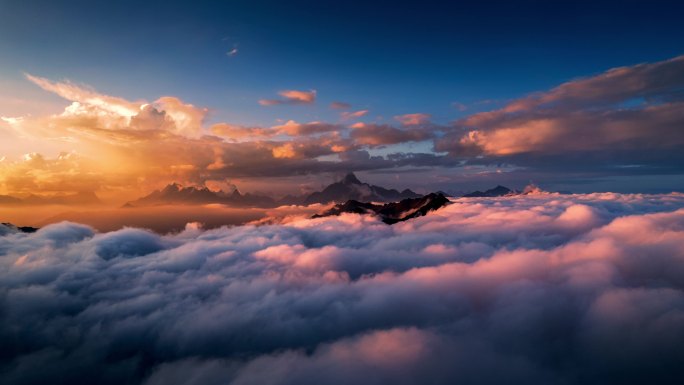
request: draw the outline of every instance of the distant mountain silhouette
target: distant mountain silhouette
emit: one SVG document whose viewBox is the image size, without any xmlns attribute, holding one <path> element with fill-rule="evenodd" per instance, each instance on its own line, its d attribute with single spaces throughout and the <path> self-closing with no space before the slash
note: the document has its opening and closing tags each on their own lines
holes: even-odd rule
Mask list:
<svg viewBox="0 0 684 385">
<path fill-rule="evenodd" d="M 442 194 L 436 193 L 432 193 L 418 198 L 408 198 L 400 201 L 383 204 L 377 204 L 350 200 L 344 203 L 335 205 L 334 207 L 320 214 L 316 214 L 311 218 L 316 218 L 339 215 L 343 213 L 370 214 L 379 216 L 384 223 L 391 224 L 426 215 L 428 212 L 436 210 L 444 206 L 449 204 L 449 200 Z"/>
<path fill-rule="evenodd" d="M 0 195 L 0 205 L 95 205 L 102 204 L 102 202 L 94 192 L 77 192 L 79 193 L 67 194 L 63 194 L 48 196 L 44 196 L 31 194 L 23 198 L 5 195 Z"/>
<path fill-rule="evenodd" d="M 485 192 L 479 191 L 475 191 L 468 194 L 463 195 L 463 197 L 497 197 L 515 195 L 519 194 L 519 192 L 515 190 L 512 190 L 504 186 L 499 185 L 494 188 L 484 191 Z"/>
<path fill-rule="evenodd" d="M 171 183 L 161 190 L 156 190 L 148 195 L 133 201 L 126 203 L 124 207 L 156 206 L 160 205 L 175 204 L 197 205 L 217 203 L 229 205 L 237 207 L 272 207 L 276 206 L 276 202 L 271 198 L 263 195 L 247 194 L 241 194 L 237 189 L 230 193 L 222 191 L 215 192 L 210 190 L 206 187 L 197 187 L 193 186 L 185 187 L 177 183 Z"/>
<path fill-rule="evenodd" d="M 406 189 L 400 192 L 394 189 L 388 189 L 362 182 L 356 177 L 354 173 L 349 173 L 343 179 L 328 186 L 319 192 L 315 192 L 307 196 L 302 202 L 306 205 L 316 203 L 320 203 L 324 204 L 332 202 L 345 202 L 351 200 L 370 202 L 390 202 L 408 198 L 417 198 L 422 196 L 408 189 Z"/>
<path fill-rule="evenodd" d="M 0 195 L 0 204 L 13 205 L 22 203 L 22 200 L 19 198 L 7 195 Z"/>
<path fill-rule="evenodd" d="M 274 207 L 282 205 L 308 205 L 316 203 L 345 202 L 349 200 L 384 202 L 396 201 L 401 199 L 421 197 L 422 196 L 408 189 L 401 191 L 381 187 L 361 182 L 353 173 L 349 173 L 343 179 L 328 186 L 321 191 L 301 196 L 288 195 L 278 200 L 263 195 L 251 194 L 242 194 L 237 190 L 232 192 L 212 191 L 205 187 L 185 187 L 177 183 L 173 183 L 160 190 L 156 190 L 149 194 L 136 200 L 126 203 L 124 207 L 150 206 L 172 204 L 204 204 L 217 203 L 240 207 Z"/>
<path fill-rule="evenodd" d="M 30 233 L 37 232 L 38 228 L 27 226 L 17 226 L 11 223 L 2 222 L 4 223 L 0 223 L 0 236 L 5 235 L 11 233 L 21 232 L 26 233 Z"/>
<path fill-rule="evenodd" d="M 484 191 L 477 191 L 467 194 L 463 195 L 463 197 L 497 197 L 508 196 L 527 195 L 550 194 L 549 192 L 543 190 L 537 186 L 533 184 L 529 184 L 521 191 L 516 190 L 512 190 L 504 186 L 499 185 L 494 188 Z"/>
</svg>

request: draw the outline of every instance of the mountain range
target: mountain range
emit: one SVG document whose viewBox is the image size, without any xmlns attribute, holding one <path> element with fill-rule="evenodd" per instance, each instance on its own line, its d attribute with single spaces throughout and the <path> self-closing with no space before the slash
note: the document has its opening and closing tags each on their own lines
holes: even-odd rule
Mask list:
<svg viewBox="0 0 684 385">
<path fill-rule="evenodd" d="M 319 192 L 315 192 L 309 195 L 304 199 L 303 203 L 307 205 L 315 203 L 345 202 L 351 200 L 370 202 L 390 202 L 408 198 L 417 198 L 422 196 L 408 189 L 406 189 L 400 192 L 394 189 L 389 189 L 361 182 L 353 173 L 349 173 L 343 179 L 328 186 Z"/>
<path fill-rule="evenodd" d="M 40 229 L 35 227 L 25 226 L 17 226 L 11 223 L 4 222 L 0 224 L 0 236 L 3 236 L 9 234 L 20 232 L 27 233 L 31 233 L 35 232 Z"/>
<path fill-rule="evenodd" d="M 216 203 L 229 205 L 237 207 L 274 207 L 284 205 L 308 205 L 316 203 L 326 204 L 333 202 L 338 203 L 350 200 L 373 202 L 390 202 L 408 198 L 417 198 L 422 196 L 408 189 L 401 191 L 389 189 L 361 182 L 353 173 L 349 173 L 342 179 L 327 186 L 323 190 L 306 195 L 296 196 L 290 195 L 278 200 L 264 195 L 254 194 L 242 194 L 237 190 L 232 192 L 212 191 L 205 187 L 190 186 L 186 187 L 176 183 L 170 184 L 161 190 L 157 190 L 148 195 L 125 204 L 124 207 L 134 207 L 173 204 L 207 204 Z"/>
<path fill-rule="evenodd" d="M 475 191 L 461 196 L 467 198 L 476 197 L 500 197 L 522 195 L 544 194 L 548 194 L 548 192 L 544 191 L 540 188 L 534 184 L 530 184 L 521 191 L 517 190 L 513 190 L 501 185 L 498 185 L 494 188 L 488 190 L 482 191 Z"/>
<path fill-rule="evenodd" d="M 426 215 L 428 213 L 451 203 L 443 194 L 435 193 L 430 194 L 417 198 L 409 198 L 396 202 L 382 204 L 378 204 L 349 200 L 342 204 L 337 204 L 332 208 L 322 213 L 314 215 L 312 218 L 317 218 L 329 216 L 335 216 L 344 213 L 369 214 L 376 215 L 385 223 L 390 225 L 398 222 Z"/>
<path fill-rule="evenodd" d="M 498 185 L 496 187 L 485 191 L 475 191 L 462 196 L 468 198 L 473 197 L 496 197 L 516 195 L 520 193 L 516 190 L 512 190 L 504 186 Z"/>
<path fill-rule="evenodd" d="M 18 197 L 7 195 L 0 195 L 0 205 L 98 205 L 103 203 L 94 192 L 78 192 L 71 194 L 66 194 L 47 196 L 40 196 L 31 194 L 25 197 Z"/>
<path fill-rule="evenodd" d="M 331 184 L 319 191 L 302 195 L 288 195 L 280 199 L 276 199 L 266 195 L 248 193 L 244 194 L 236 189 L 230 192 L 222 191 L 213 191 L 206 187 L 188 186 L 183 186 L 177 183 L 172 183 L 161 189 L 135 200 L 127 202 L 123 207 L 143 207 L 178 204 L 185 205 L 223 204 L 234 207 L 245 208 L 252 207 L 269 208 L 287 205 L 303 205 L 337 203 L 342 203 L 350 201 L 363 202 L 396 202 L 405 199 L 419 198 L 423 196 L 409 189 L 401 191 L 394 189 L 389 189 L 360 181 L 354 173 L 349 173 L 340 180 Z M 77 193 L 48 196 L 30 195 L 23 197 L 0 195 L 0 205 L 98 205 L 102 203 L 94 192 L 79 192 Z M 535 185 L 528 186 L 522 191 L 510 189 L 504 186 L 499 185 L 494 188 L 483 191 L 476 191 L 460 196 L 465 198 L 478 197 L 499 197 L 545 193 Z M 446 197 L 457 197 L 443 192 L 439 191 L 435 193 Z"/>
<path fill-rule="evenodd" d="M 215 203 L 224 204 L 237 207 L 273 207 L 277 206 L 276 201 L 271 197 L 249 193 L 245 194 L 240 193 L 237 189 L 232 192 L 216 191 L 212 191 L 205 187 L 199 187 L 191 186 L 185 187 L 177 183 L 171 183 L 161 190 L 156 190 L 148 195 L 133 201 L 126 203 L 124 207 L 154 206 L 172 204 L 194 204 L 198 205 Z"/>
</svg>

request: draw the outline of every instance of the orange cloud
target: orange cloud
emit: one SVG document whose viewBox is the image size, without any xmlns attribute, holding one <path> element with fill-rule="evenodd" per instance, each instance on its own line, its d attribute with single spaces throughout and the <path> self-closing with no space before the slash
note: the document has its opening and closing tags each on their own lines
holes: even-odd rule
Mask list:
<svg viewBox="0 0 684 385">
<path fill-rule="evenodd" d="M 369 110 L 358 110 L 360 111 L 348 112 L 341 112 L 340 116 L 342 120 L 349 120 L 359 118 L 364 116 L 368 114 Z"/>
<path fill-rule="evenodd" d="M 288 120 L 285 124 L 272 127 L 277 133 L 292 136 L 311 135 L 324 133 L 333 131 L 337 131 L 342 128 L 338 125 L 315 121 L 308 123 L 299 123 L 293 120 Z"/>
<path fill-rule="evenodd" d="M 251 138 L 266 137 L 274 135 L 274 131 L 270 129 L 258 127 L 248 127 L 226 123 L 218 123 L 210 126 L 210 131 L 214 134 L 232 140 L 239 140 Z"/>
<path fill-rule="evenodd" d="M 414 113 L 410 114 L 406 114 L 393 117 L 403 125 L 407 126 L 414 125 L 418 125 L 425 124 L 429 122 L 431 116 L 429 114 L 421 113 Z"/>
<path fill-rule="evenodd" d="M 265 99 L 259 100 L 259 104 L 265 106 L 269 106 L 287 104 L 313 104 L 316 99 L 316 90 L 303 91 L 295 90 L 285 90 L 278 93 L 283 99 Z"/>
<path fill-rule="evenodd" d="M 660 162 L 667 167 L 675 163 L 679 150 L 684 144 L 684 134 L 680 128 L 684 120 L 684 102 L 677 96 L 684 83 L 684 55 L 669 60 L 612 69 L 596 76 L 570 81 L 546 92 L 539 92 L 511 102 L 500 110 L 478 113 L 456 121 L 453 126 L 451 132 L 436 141 L 435 148 L 439 151 L 447 151 L 460 156 L 486 155 L 497 156 L 511 156 L 519 154 L 530 154 L 554 156 L 575 153 L 592 153 L 596 161 L 615 163 L 646 162 Z"/>
<path fill-rule="evenodd" d="M 35 76 L 29 74 L 25 74 L 27 79 L 45 90 L 56 94 L 65 99 L 76 102 L 100 108 L 106 111 L 129 117 L 136 115 L 142 103 L 133 103 L 121 98 L 101 94 L 94 91 L 83 86 L 76 85 L 70 82 L 53 82 L 47 79 Z"/>
<path fill-rule="evenodd" d="M 376 146 L 416 141 L 426 140 L 432 138 L 432 132 L 427 130 L 416 128 L 401 129 L 388 125 L 360 123 L 351 125 L 352 131 L 350 135 L 356 142 L 361 145 Z"/>
</svg>

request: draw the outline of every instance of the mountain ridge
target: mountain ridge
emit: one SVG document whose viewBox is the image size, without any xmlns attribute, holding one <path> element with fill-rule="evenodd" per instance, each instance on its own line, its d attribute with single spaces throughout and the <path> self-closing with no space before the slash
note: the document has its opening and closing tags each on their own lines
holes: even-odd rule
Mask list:
<svg viewBox="0 0 684 385">
<path fill-rule="evenodd" d="M 23 198 L 10 195 L 0 195 L 0 205 L 82 205 L 99 205 L 103 203 L 95 193 L 91 191 L 83 191 L 70 194 L 65 194 L 46 196 L 31 194 Z"/>
<path fill-rule="evenodd" d="M 269 196 L 257 194 L 242 194 L 237 189 L 232 192 L 218 191 L 213 191 L 204 186 L 189 186 L 185 187 L 178 183 L 172 183 L 143 197 L 127 202 L 124 207 L 152 206 L 170 204 L 209 204 L 213 203 L 224 204 L 240 207 L 262 207 L 266 208 L 284 205 L 308 205 L 317 203 L 324 204 L 332 202 L 339 203 L 351 200 L 382 202 L 389 202 L 409 198 L 417 198 L 422 196 L 409 189 L 402 190 L 390 189 L 362 182 L 358 179 L 354 173 L 348 173 L 342 179 L 327 186 L 323 190 L 300 196 L 289 195 L 277 200 Z"/>
<path fill-rule="evenodd" d="M 349 172 L 343 179 L 328 186 L 321 191 L 312 193 L 302 202 L 306 205 L 317 203 L 326 204 L 332 202 L 340 203 L 350 200 L 373 202 L 390 202 L 402 199 L 413 198 L 417 198 L 422 196 L 409 189 L 405 189 L 400 192 L 395 189 L 387 189 L 382 187 L 361 182 L 354 173 Z"/>
<path fill-rule="evenodd" d="M 451 203 L 447 197 L 440 193 L 432 193 L 416 198 L 407 198 L 397 202 L 391 202 L 383 204 L 378 204 L 367 202 L 361 202 L 354 200 L 348 200 L 347 202 L 335 205 L 334 207 L 319 214 L 315 214 L 312 218 L 320 218 L 330 216 L 336 216 L 345 213 L 368 214 L 376 215 L 385 223 L 389 225 L 426 215 L 430 212 L 434 211 Z"/>
</svg>

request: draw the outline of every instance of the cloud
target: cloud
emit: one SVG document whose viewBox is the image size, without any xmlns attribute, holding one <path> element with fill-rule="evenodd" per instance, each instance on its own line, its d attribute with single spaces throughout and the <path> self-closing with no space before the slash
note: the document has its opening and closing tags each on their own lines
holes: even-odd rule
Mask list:
<svg viewBox="0 0 684 385">
<path fill-rule="evenodd" d="M 295 90 L 287 90 L 279 92 L 279 94 L 283 99 L 265 99 L 259 100 L 259 104 L 264 106 L 283 105 L 287 104 L 291 105 L 302 104 L 313 104 L 316 99 L 316 90 L 303 91 Z"/>
<path fill-rule="evenodd" d="M 54 93 L 67 100 L 99 108 L 106 111 L 129 117 L 137 114 L 140 104 L 130 102 L 124 99 L 101 94 L 93 90 L 68 82 L 54 82 L 47 79 L 29 74 L 25 74 L 26 78 L 33 83 L 45 90 Z"/>
<path fill-rule="evenodd" d="M 459 102 L 454 102 L 450 105 L 452 105 L 452 107 L 461 112 L 465 111 L 469 108 L 468 107 L 466 104 Z"/>
<path fill-rule="evenodd" d="M 361 110 L 357 111 L 344 111 L 340 113 L 341 119 L 344 120 L 349 120 L 359 118 L 364 116 L 368 114 L 369 110 Z"/>
<path fill-rule="evenodd" d="M 6 128 L 34 143 L 50 143 L 49 149 L 56 148 L 69 155 L 49 156 L 39 151 L 32 151 L 26 159 L 6 159 L 0 163 L 0 193 L 11 194 L 96 192 L 105 202 L 122 203 L 174 182 L 202 185 L 208 181 L 241 178 L 285 177 L 306 174 L 333 173 L 428 164 L 440 164 L 440 160 L 412 156 L 408 154 L 367 157 L 344 154 L 383 144 L 431 137 L 427 130 L 415 128 L 398 129 L 391 127 L 354 128 L 350 138 L 350 127 L 318 121 L 302 123 L 290 120 L 283 124 L 271 127 L 246 126 L 223 122 L 205 126 L 209 109 L 193 105 L 171 96 L 164 96 L 151 103 L 144 101 L 132 102 L 98 93 L 90 89 L 66 82 L 58 83 L 35 77 L 47 89 L 57 92 L 72 101 L 61 114 L 16 120 Z M 338 160 L 319 158 L 337 154 Z"/>
<path fill-rule="evenodd" d="M 339 125 L 316 121 L 307 123 L 299 123 L 293 120 L 289 120 L 284 124 L 272 127 L 276 133 L 284 134 L 295 137 L 312 135 L 338 131 L 343 128 Z"/>
<path fill-rule="evenodd" d="M 335 101 L 330 104 L 330 108 L 335 109 L 342 110 L 349 109 L 351 108 L 351 104 L 344 102 L 339 101 Z"/>
<path fill-rule="evenodd" d="M 250 127 L 226 123 L 218 123 L 210 126 L 210 131 L 215 135 L 223 137 L 232 140 L 238 140 L 250 138 L 269 137 L 274 134 L 272 130 L 260 127 Z"/>
<path fill-rule="evenodd" d="M 659 187 L 651 187 L 658 175 L 682 175 L 684 137 L 680 128 L 684 120 L 681 90 L 684 85 L 684 59 L 678 57 L 669 60 L 614 69 L 592 77 L 572 80 L 553 89 L 518 99 L 497 110 L 471 114 L 446 126 L 432 123 L 429 115 L 420 113 L 397 116 L 398 125 L 357 122 L 349 126 L 317 120 L 302 122 L 290 120 L 271 128 L 227 122 L 207 123 L 208 109 L 171 96 L 163 96 L 153 101 L 128 101 L 67 81 L 56 82 L 29 74 L 26 79 L 70 101 L 62 113 L 50 116 L 30 116 L 0 120 L 1 129 L 10 139 L 3 145 L 5 161 L 0 162 L 0 194 L 16 194 L 94 191 L 105 200 L 129 200 L 171 182 L 203 184 L 206 180 L 301 176 L 352 170 L 394 172 L 403 167 L 403 187 L 423 186 L 427 167 L 450 168 L 450 188 L 469 189 L 499 183 L 518 185 L 531 179 L 550 187 L 575 190 L 569 183 L 585 183 L 583 190 L 613 188 L 613 178 L 640 176 L 652 178 L 645 188 L 679 189 L 681 177 L 673 181 L 658 180 Z M 315 102 L 315 91 L 282 91 L 275 104 L 306 104 Z M 39 155 L 45 161 L 34 167 L 19 158 L 14 145 L 21 143 L 22 152 Z M 366 110 L 341 111 L 342 122 L 364 116 Z M 58 160 L 60 153 L 73 154 L 72 161 Z M 381 157 L 373 149 L 384 146 Z M 506 175 L 496 174 L 496 170 L 510 170 Z M 334 107 L 349 107 L 339 102 Z"/>
<path fill-rule="evenodd" d="M 429 122 L 431 116 L 429 114 L 421 113 L 414 113 L 412 114 L 407 114 L 395 116 L 395 120 L 399 121 L 402 125 L 406 126 L 419 125 L 425 124 Z"/>
<path fill-rule="evenodd" d="M 684 85 L 684 57 L 680 56 L 669 60 L 613 69 L 592 77 L 572 80 L 546 92 L 540 92 L 511 102 L 499 110 L 477 113 L 456 121 L 449 133 L 436 140 L 435 147 L 437 151 L 449 151 L 453 156 L 470 157 L 481 155 L 496 159 L 505 159 L 524 166 L 556 165 L 561 168 L 576 164 L 578 169 L 592 165 L 595 170 L 629 164 L 681 172 L 681 153 L 678 149 L 684 144 L 684 136 L 679 128 L 684 121 L 684 107 L 681 90 Z"/>
<path fill-rule="evenodd" d="M 3 311 L 0 326 L 3 345 L 0 366 L 5 384 L 57 382 L 62 383 L 277 383 L 453 383 L 455 379 L 470 383 L 622 383 L 648 381 L 674 384 L 681 377 L 684 336 L 684 271 L 681 267 L 684 250 L 684 195 L 589 194 L 462 199 L 427 216 L 389 227 L 370 216 L 351 215 L 313 219 L 297 219 L 281 225 L 241 226 L 203 231 L 192 225 L 180 233 L 162 236 L 136 228 L 100 234 L 85 226 L 67 222 L 48 226 L 33 234 L 10 233 L 0 237 L 0 291 Z"/>
<path fill-rule="evenodd" d="M 433 138 L 434 132 L 428 129 L 416 128 L 414 127 L 402 129 L 389 125 L 383 124 L 361 123 L 356 123 L 351 126 L 352 129 L 351 136 L 360 145 L 376 146 L 416 141 L 421 141 Z"/>
<path fill-rule="evenodd" d="M 227 56 L 233 57 L 237 55 L 239 51 L 238 49 L 238 45 L 236 44 L 234 44 L 232 48 L 227 52 L 226 53 Z"/>
</svg>

